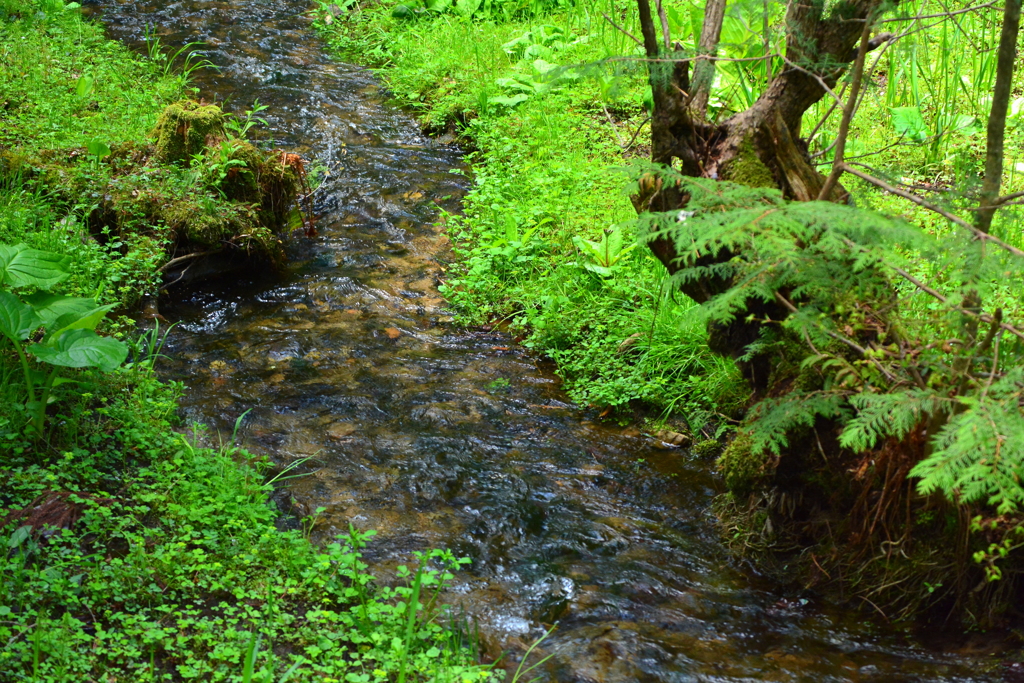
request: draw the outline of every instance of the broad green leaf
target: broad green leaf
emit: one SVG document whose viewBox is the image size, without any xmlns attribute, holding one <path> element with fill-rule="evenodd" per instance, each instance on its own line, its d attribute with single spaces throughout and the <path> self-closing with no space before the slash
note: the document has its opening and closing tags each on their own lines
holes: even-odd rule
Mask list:
<svg viewBox="0 0 1024 683">
<path fill-rule="evenodd" d="M 99 306 L 94 299 L 87 298 L 59 296 L 46 292 L 38 292 L 24 298 L 27 303 L 31 305 L 40 319 L 41 325 L 47 328 L 48 336 L 59 336 L 60 332 L 68 329 L 83 328 L 94 329 L 105 313 L 112 309 L 114 305 Z M 69 327 L 70 323 L 80 321 L 84 323 Z M 58 324 L 60 318 L 67 318 L 62 323 Z"/>
<path fill-rule="evenodd" d="M 610 278 L 613 276 L 613 272 L 610 268 L 595 264 L 583 264 L 586 270 L 595 274 L 602 278 Z"/>
<path fill-rule="evenodd" d="M 890 108 L 893 125 L 897 133 L 904 135 L 910 139 L 918 142 L 924 139 L 927 129 L 921 113 L 920 108 L 916 107 L 894 107 Z"/>
<path fill-rule="evenodd" d="M 532 32 L 528 32 L 502 45 L 501 49 L 508 54 L 513 56 L 519 54 L 533 43 Z"/>
<path fill-rule="evenodd" d="M 75 329 L 61 335 L 52 346 L 35 344 L 29 350 L 41 361 L 57 366 L 78 368 L 89 367 L 97 368 L 104 372 L 111 372 L 121 365 L 127 357 L 128 347 L 122 342 L 98 335 L 94 331 L 85 329 Z"/>
<path fill-rule="evenodd" d="M 428 0 L 426 3 L 426 9 L 430 11 L 441 13 L 450 8 L 452 4 L 452 0 Z"/>
<path fill-rule="evenodd" d="M 601 244 L 575 236 L 572 241 L 580 251 L 586 254 L 595 260 L 600 260 L 602 253 Z"/>
<path fill-rule="evenodd" d="M 611 261 L 620 253 L 622 246 L 622 232 L 619 228 L 615 228 L 608 232 L 605 238 L 607 242 L 606 255 Z"/>
<path fill-rule="evenodd" d="M 111 154 L 111 149 L 105 142 L 98 140 L 91 140 L 86 143 L 86 146 L 88 153 L 100 159 Z"/>
<path fill-rule="evenodd" d="M 0 245 L 0 283 L 12 287 L 35 286 L 45 290 L 68 277 L 67 267 L 70 262 L 69 257 L 30 248 L 25 244 L 12 245 Z"/>
<path fill-rule="evenodd" d="M 505 216 L 505 237 L 510 242 L 517 241 L 519 236 L 518 225 L 515 220 L 511 215 L 507 214 Z"/>
<path fill-rule="evenodd" d="M 105 316 L 115 305 L 111 304 L 103 306 L 97 306 L 86 311 L 65 313 L 55 320 L 48 330 L 44 343 L 51 345 L 65 332 L 79 329 L 94 330 Z"/>
<path fill-rule="evenodd" d="M 487 99 L 489 104 L 503 105 L 511 108 L 529 99 L 528 95 L 522 93 L 510 96 L 493 96 Z"/>
<path fill-rule="evenodd" d="M 416 16 L 416 12 L 412 7 L 407 4 L 399 4 L 392 10 L 392 17 L 402 19 L 414 19 Z"/>
<path fill-rule="evenodd" d="M 13 341 L 21 341 L 27 338 L 32 331 L 39 327 L 40 321 L 31 306 L 24 303 L 16 296 L 8 292 L 0 291 L 0 333 Z"/>
<path fill-rule="evenodd" d="M 92 92 L 94 84 L 94 78 L 90 75 L 86 74 L 79 78 L 76 83 L 76 93 L 79 98 L 85 98 Z"/>
<path fill-rule="evenodd" d="M 538 44 L 530 44 L 523 52 L 523 59 L 534 59 L 544 60 L 554 57 L 554 51 L 552 48 Z"/>
<path fill-rule="evenodd" d="M 482 4 L 483 0 L 457 0 L 454 8 L 456 13 L 464 17 L 468 18 L 474 15 L 478 11 Z"/>
<path fill-rule="evenodd" d="M 28 525 L 24 525 L 15 530 L 8 540 L 8 548 L 16 548 L 22 544 L 27 539 L 28 539 L 32 530 L 32 527 Z"/>
</svg>

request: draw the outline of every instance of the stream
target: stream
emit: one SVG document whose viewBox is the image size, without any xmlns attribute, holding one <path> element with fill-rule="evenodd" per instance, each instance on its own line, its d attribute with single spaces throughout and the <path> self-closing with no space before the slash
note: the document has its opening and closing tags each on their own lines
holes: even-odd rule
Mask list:
<svg viewBox="0 0 1024 683">
<path fill-rule="evenodd" d="M 249 410 L 239 433 L 244 445 L 283 466 L 301 461 L 290 489 L 304 515 L 324 507 L 315 534 L 323 541 L 355 527 L 378 530 L 365 558 L 383 570 L 410 559 L 411 551 L 447 546 L 474 563 L 455 578 L 450 598 L 477 620 L 486 651 L 522 650 L 556 620 L 560 626 L 540 649 L 552 656 L 541 673 L 545 680 L 590 682 L 789 681 L 997 681 L 1001 676 L 984 674 L 986 660 L 932 651 L 867 612 L 837 608 L 815 597 L 777 588 L 731 557 L 718 539 L 710 504 L 716 490 L 712 462 L 658 445 L 636 429 L 611 427 L 570 403 L 549 367 L 500 333 L 454 326 L 438 289 L 449 245 L 436 221 L 440 210 L 456 211 L 468 185 L 459 148 L 424 136 L 410 115 L 390 104 L 370 71 L 332 60 L 309 25 L 305 0 L 103 1 L 98 11 L 111 36 L 139 48 L 148 24 L 170 47 L 203 40 L 205 55 L 221 69 L 196 72 L 194 82 L 203 97 L 240 112 L 258 98 L 270 123 L 261 140 L 318 161 L 332 170 L 315 202 L 320 236 L 310 239 L 298 232 L 286 242 L 290 261 L 284 272 L 244 272 L 189 287 L 176 286 L 159 301 L 162 315 L 179 323 L 169 338 L 163 374 L 186 384 L 185 417 L 229 434 L 238 416 Z"/>
</svg>

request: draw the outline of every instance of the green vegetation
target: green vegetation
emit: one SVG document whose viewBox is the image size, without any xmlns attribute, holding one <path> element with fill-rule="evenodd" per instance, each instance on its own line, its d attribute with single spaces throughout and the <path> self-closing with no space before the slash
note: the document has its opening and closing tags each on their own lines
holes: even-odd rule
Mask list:
<svg viewBox="0 0 1024 683">
<path fill-rule="evenodd" d="M 573 398 L 586 405 L 619 407 L 624 418 L 631 403 L 653 405 L 686 417 L 692 429 L 715 433 L 723 415 L 741 405 L 747 394 L 732 362 L 710 353 L 704 344 L 703 311 L 667 287 L 667 274 L 647 249 L 635 249 L 635 212 L 624 189 L 623 162 L 644 152 L 644 68 L 640 63 L 616 63 L 607 70 L 553 66 L 587 64 L 629 51 L 630 40 L 606 25 L 589 22 L 601 16 L 576 6 L 540 19 L 518 18 L 499 22 L 443 16 L 412 21 L 392 16 L 390 5 L 379 5 L 322 26 L 333 46 L 349 59 L 375 58 L 394 94 L 417 111 L 427 127 L 440 130 L 455 126 L 473 145 L 474 185 L 461 214 L 444 216 L 458 259 L 443 290 L 465 324 L 507 321 L 527 346 L 556 359 Z"/>
<path fill-rule="evenodd" d="M 840 581 L 847 595 L 901 617 L 934 607 L 981 626 L 1003 623 L 1016 599 L 1024 512 L 1024 431 L 1020 285 L 1022 274 L 1018 197 L 1024 165 L 1024 100 L 1011 58 L 1017 31 L 998 49 L 1018 2 L 1006 10 L 962 3 L 786 3 L 665 1 L 661 18 L 642 0 L 638 4 L 582 3 L 536 11 L 459 11 L 459 5 L 370 4 L 342 16 L 326 1 L 313 13 L 332 46 L 350 59 L 374 60 L 397 99 L 417 112 L 428 129 L 457 131 L 473 150 L 474 184 L 461 215 L 443 216 L 457 256 L 444 291 L 466 324 L 505 323 L 529 346 L 555 359 L 575 400 L 602 408 L 644 404 L 705 434 L 728 431 L 735 436 L 718 461 L 730 491 L 716 506 L 738 551 L 790 550 L 781 565 L 808 584 Z M 799 107 L 765 118 L 778 105 L 768 84 L 812 94 Z M 701 51 L 736 61 L 669 67 L 648 59 L 691 59 Z M 722 6 L 721 38 L 702 45 L 702 28 Z M 818 195 L 852 204 L 819 202 Z"/>
<path fill-rule="evenodd" d="M 154 372 L 163 339 L 157 326 L 139 335 L 128 315 L 140 296 L 155 293 L 172 249 L 219 248 L 241 230 L 263 225 L 265 254 L 287 216 L 301 169 L 243 141 L 261 107 L 228 121 L 218 109 L 181 99 L 186 83 L 154 40 L 147 62 L 102 37 L 102 28 L 82 20 L 75 5 L 53 0 L 3 0 L 0 8 L 0 440 L 0 681 L 186 681 L 487 681 L 492 676 L 438 605 L 438 594 L 461 561 L 440 550 L 416 555 L 417 565 L 385 583 L 369 574 L 359 552 L 370 534 L 357 532 L 319 549 L 309 541 L 307 524 L 277 509 L 269 498 L 275 482 L 285 479 L 267 461 L 229 445 L 202 447 L 200 435 L 181 433 L 175 417 L 180 386 L 160 382 Z M 208 124 L 201 138 L 170 134 L 184 116 Z M 207 216 L 207 223 L 174 222 L 172 212 Z"/>
<path fill-rule="evenodd" d="M 79 232 L 86 230 L 98 247 L 83 261 L 118 261 L 127 272 L 114 281 L 94 273 L 94 285 L 103 279 L 116 284 L 118 291 L 107 292 L 107 301 L 134 304 L 130 298 L 155 291 L 160 281 L 154 263 L 193 253 L 229 250 L 272 261 L 281 255 L 277 233 L 299 222 L 289 211 L 301 182 L 301 170 L 284 164 L 278 154 L 256 149 L 235 132 L 252 119 L 227 117 L 215 105 L 200 106 L 186 98 L 186 77 L 172 70 L 173 57 L 152 38 L 148 59 L 131 58 L 125 48 L 104 38 L 101 29 L 80 20 L 76 9 L 56 0 L 38 3 L 8 1 L 0 5 L 0 61 L 5 77 L 0 84 L 0 171 L 28 196 L 16 201 L 21 207 L 30 204 L 62 221 L 82 223 L 60 236 L 36 230 L 28 240 L 32 246 L 69 255 L 77 262 L 83 254 Z M 204 65 L 186 58 L 184 73 Z M 0 237 L 9 242 L 17 237 L 17 229 Z M 135 87 L 140 81 L 151 84 L 146 88 Z"/>
</svg>

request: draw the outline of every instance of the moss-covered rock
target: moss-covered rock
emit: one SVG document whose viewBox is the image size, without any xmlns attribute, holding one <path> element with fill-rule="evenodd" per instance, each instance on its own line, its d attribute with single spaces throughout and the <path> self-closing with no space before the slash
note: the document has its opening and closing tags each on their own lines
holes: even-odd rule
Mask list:
<svg viewBox="0 0 1024 683">
<path fill-rule="evenodd" d="M 718 460 L 718 467 L 723 476 L 728 490 L 739 497 L 748 494 L 757 488 L 757 485 L 772 475 L 776 464 L 775 460 L 768 452 L 754 453 L 752 446 L 752 440 L 749 434 L 741 431 L 729 444 L 722 453 Z"/>
<path fill-rule="evenodd" d="M 293 165 L 286 164 L 286 160 L 296 155 L 288 155 L 278 152 L 261 150 L 249 143 L 235 140 L 230 159 L 243 162 L 243 166 L 232 167 L 220 188 L 228 200 L 246 203 L 255 206 L 260 224 L 274 231 L 281 231 L 287 226 L 289 214 L 301 187 L 300 171 Z"/>
<path fill-rule="evenodd" d="M 167 106 L 160 116 L 153 133 L 156 141 L 156 158 L 164 163 L 188 162 L 191 156 L 202 151 L 212 142 L 225 137 L 223 110 L 214 105 L 203 105 L 192 100 L 183 100 Z"/>
</svg>

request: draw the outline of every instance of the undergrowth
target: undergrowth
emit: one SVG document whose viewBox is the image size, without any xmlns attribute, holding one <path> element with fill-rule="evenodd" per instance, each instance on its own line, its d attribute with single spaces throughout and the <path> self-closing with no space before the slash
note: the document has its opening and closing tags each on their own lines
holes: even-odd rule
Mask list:
<svg viewBox="0 0 1024 683">
<path fill-rule="evenodd" d="M 633 5 L 581 2 L 532 14 L 459 12 L 460 3 L 371 3 L 341 15 L 325 0 L 314 13 L 318 28 L 343 56 L 377 66 L 397 100 L 417 113 L 428 130 L 456 132 L 470 148 L 475 181 L 461 215 L 443 216 L 457 256 L 443 290 L 465 324 L 507 324 L 525 344 L 555 359 L 572 396 L 581 403 L 610 408 L 640 402 L 683 417 L 694 432 L 716 423 L 736 433 L 719 462 L 731 493 L 719 506 L 734 538 L 768 549 L 787 533 L 822 583 L 832 570 L 864 601 L 879 600 L 900 617 L 941 602 L 979 624 L 1000 622 L 1014 588 L 998 567 L 1021 546 L 1021 411 L 1020 345 L 998 325 L 1021 315 L 1019 262 L 1004 253 L 976 253 L 977 242 L 942 216 L 845 175 L 855 208 L 790 204 L 777 194 L 710 180 L 687 190 L 736 199 L 729 205 L 637 217 L 626 195 L 648 182 L 693 182 L 669 168 L 638 169 L 628 190 L 622 169 L 647 155 L 650 88 L 632 36 L 640 35 Z M 914 17 L 951 9 L 922 1 L 887 8 L 885 29 L 901 37 L 869 55 L 863 97 L 846 142 L 846 161 L 949 211 L 969 216 L 977 202 L 993 77 L 999 12 L 954 3 L 959 13 L 923 28 Z M 730 2 L 718 54 L 736 59 L 718 64 L 708 112 L 712 123 L 749 107 L 784 64 L 786 4 Z M 710 352 L 716 336 L 742 317 L 755 328 L 755 341 L 739 352 L 741 364 L 771 359 L 755 397 L 732 361 Z M 839 110 L 827 96 L 804 115 L 811 161 L 828 170 L 839 125 Z M 1003 193 L 1013 198 L 1021 188 L 1024 111 L 1019 72 L 1008 123 Z M 675 240 L 678 253 L 744 255 L 709 267 L 696 260 L 671 279 L 644 245 L 653 236 Z M 665 27 L 688 53 L 701 26 L 703 2 L 666 1 Z M 714 275 L 732 285 L 700 307 L 677 294 L 677 286 Z M 1009 202 L 993 224 L 992 234 L 1019 248 L 1019 208 Z M 984 317 L 967 323 L 957 307 L 971 308 L 971 290 L 985 305 Z M 984 583 L 973 587 L 969 548 Z M 938 297 L 913 282 L 932 283 Z"/>
</svg>

